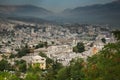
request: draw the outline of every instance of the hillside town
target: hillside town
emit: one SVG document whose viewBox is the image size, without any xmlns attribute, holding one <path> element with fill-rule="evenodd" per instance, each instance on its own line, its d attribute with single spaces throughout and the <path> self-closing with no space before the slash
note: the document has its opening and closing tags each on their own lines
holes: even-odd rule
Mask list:
<svg viewBox="0 0 120 80">
<path fill-rule="evenodd" d="M 22 47 L 27 45 L 32 50 L 29 54 L 25 55 L 20 58 L 15 57 L 16 60 L 20 60 L 22 59 L 29 63 L 34 61 L 33 57 L 34 58 L 36 59 L 37 56 L 38 59 L 43 57 L 38 56 L 40 52 L 42 52 L 48 56 L 48 57 L 61 63 L 65 66 L 69 65 L 69 62 L 74 58 L 79 57 L 84 59 L 85 61 L 89 55 L 90 56 L 91 56 L 95 54 L 103 48 L 105 44 L 112 43 L 115 41 L 113 35 L 111 34 L 111 30 L 112 31 L 110 27 L 106 25 L 90 25 L 70 24 L 61 25 L 47 24 L 40 24 L 30 23 L 19 21 L 9 21 L 7 22 L 0 22 L 0 54 L 0 60 L 2 60 L 2 55 L 6 55 L 9 56 L 12 54 L 19 54 L 17 50 L 17 49 L 21 49 Z M 80 42 L 84 43 L 85 49 L 85 51 L 81 53 L 79 53 L 73 52 L 73 47 L 77 45 L 78 42 Z M 36 48 L 37 45 L 42 42 L 46 42 L 46 46 Z M 44 59 L 44 65 L 46 63 Z M 41 64 L 41 61 L 37 61 L 40 62 Z M 45 65 L 44 68 L 45 70 Z M 103 38 L 103 42 L 102 40 Z"/>
<path fill-rule="evenodd" d="M 0 80 L 120 80 L 120 0 L 0 0 Z"/>
</svg>

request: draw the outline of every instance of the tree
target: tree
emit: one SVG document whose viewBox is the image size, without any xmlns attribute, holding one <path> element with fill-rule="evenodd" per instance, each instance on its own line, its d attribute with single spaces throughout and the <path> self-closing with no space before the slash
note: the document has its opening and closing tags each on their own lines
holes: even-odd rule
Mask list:
<svg viewBox="0 0 120 80">
<path fill-rule="evenodd" d="M 30 72 L 28 73 L 27 74 L 24 80 L 40 80 L 40 78 L 39 74 L 35 74 Z"/>
<path fill-rule="evenodd" d="M 8 57 L 11 58 L 15 58 L 17 56 L 15 54 L 11 53 L 12 54 Z"/>
<path fill-rule="evenodd" d="M 38 54 L 42 57 L 43 57 L 47 58 L 46 54 L 42 52 L 41 52 Z"/>
<path fill-rule="evenodd" d="M 120 79 L 120 73 L 119 75 L 120 69 L 120 63 L 119 65 L 120 61 L 120 45 L 119 47 L 120 43 L 118 42 L 116 43 L 111 43 L 105 46 L 102 51 L 101 51 L 97 54 L 95 55 L 90 58 L 88 58 L 88 61 L 87 68 L 84 68 L 85 73 L 84 73 L 86 76 L 86 80 L 116 80 Z"/>
<path fill-rule="evenodd" d="M 0 48 L 2 48 L 2 45 L 0 45 Z"/>
<path fill-rule="evenodd" d="M 28 46 L 24 47 L 21 48 L 23 49 L 18 49 L 17 57 L 21 57 L 24 56 L 30 52 L 30 49 L 29 48 L 25 48 Z"/>
<path fill-rule="evenodd" d="M 71 79 L 76 80 L 84 80 L 84 75 L 82 71 L 83 66 L 84 68 L 84 63 L 83 65 L 84 61 L 82 59 L 78 58 L 79 59 L 73 59 L 70 64 L 70 73 Z"/>
<path fill-rule="evenodd" d="M 36 46 L 35 48 L 37 48 L 35 49 L 42 48 L 44 47 L 44 44 L 45 43 L 41 42 L 37 45 Z"/>
<path fill-rule="evenodd" d="M 16 64 L 15 65 L 18 70 L 18 71 L 22 72 L 26 72 L 27 68 L 26 63 L 26 61 L 22 60 L 18 61 L 15 61 Z"/>
<path fill-rule="evenodd" d="M 70 66 L 64 67 L 59 70 L 57 75 L 57 79 L 55 80 L 84 80 L 84 75 L 82 71 L 82 69 L 84 65 L 83 64 L 83 60 L 78 58 L 79 59 L 75 59 L 70 62 Z"/>
<path fill-rule="evenodd" d="M 103 38 L 100 40 L 104 43 L 106 43 L 106 39 L 104 38 Z"/>
<path fill-rule="evenodd" d="M 117 40 L 119 41 L 120 39 L 120 30 L 117 30 L 112 32 Z"/>
<path fill-rule="evenodd" d="M 9 70 L 11 68 L 10 65 L 7 60 L 3 59 L 0 61 L 0 71 Z"/>
<path fill-rule="evenodd" d="M 56 43 L 53 41 L 51 41 L 52 45 Z"/>
<path fill-rule="evenodd" d="M 78 45 L 74 47 L 73 48 L 73 52 L 79 53 L 77 52 L 81 53 L 85 51 L 85 48 L 84 43 L 80 42 L 76 44 Z"/>
<path fill-rule="evenodd" d="M 70 78 L 69 74 L 70 74 L 69 70 L 70 72 L 69 67 L 65 67 L 61 69 L 58 71 L 57 78 L 57 80 L 71 80 L 67 78 Z"/>
<path fill-rule="evenodd" d="M 12 74 L 8 72 L 0 72 L 0 80 L 21 80 L 14 74 Z"/>
<path fill-rule="evenodd" d="M 48 46 L 48 42 L 44 42 L 44 45 L 47 49 Z"/>
<path fill-rule="evenodd" d="M 78 53 L 78 49 L 76 45 L 74 48 L 73 46 L 73 52 L 74 52 Z"/>
<path fill-rule="evenodd" d="M 41 42 L 37 45 L 36 45 L 35 49 L 36 47 L 36 49 L 45 47 L 46 49 L 48 47 L 48 43 L 47 42 L 43 42 L 39 41 Z"/>
<path fill-rule="evenodd" d="M 50 68 L 47 69 L 46 78 L 45 76 L 46 80 L 57 80 L 57 76 L 58 72 L 61 68 L 63 68 L 62 64 L 57 62 L 56 60 L 55 63 L 54 61 Z"/>
</svg>

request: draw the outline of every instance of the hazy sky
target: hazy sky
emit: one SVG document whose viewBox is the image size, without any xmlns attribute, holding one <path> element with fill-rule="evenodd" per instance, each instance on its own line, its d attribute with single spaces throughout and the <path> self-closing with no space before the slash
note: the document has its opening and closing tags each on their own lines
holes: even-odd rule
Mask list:
<svg viewBox="0 0 120 80">
<path fill-rule="evenodd" d="M 102 4 L 107 3 L 115 0 L 0 0 L 0 4 L 4 4 L 17 5 L 32 4 L 33 5 L 40 6 L 49 10 L 51 10 L 55 12 L 59 12 L 67 8 L 74 8 L 79 6 L 83 6 L 95 4 Z"/>
</svg>

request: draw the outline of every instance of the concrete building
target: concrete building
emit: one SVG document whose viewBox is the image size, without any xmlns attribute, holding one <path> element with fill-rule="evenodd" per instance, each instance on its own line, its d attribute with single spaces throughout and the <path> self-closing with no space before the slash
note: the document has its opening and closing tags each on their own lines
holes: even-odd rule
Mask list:
<svg viewBox="0 0 120 80">
<path fill-rule="evenodd" d="M 31 58 L 31 62 L 33 67 L 40 67 L 42 69 L 46 69 L 46 58 L 44 58 L 40 56 L 36 55 L 37 56 L 32 56 Z"/>
<path fill-rule="evenodd" d="M 46 69 L 46 58 L 42 57 L 38 55 L 34 55 L 30 56 L 23 56 L 21 59 L 25 60 L 27 64 L 27 67 L 29 67 L 29 64 L 33 66 L 31 67 L 39 67 L 41 69 Z"/>
</svg>

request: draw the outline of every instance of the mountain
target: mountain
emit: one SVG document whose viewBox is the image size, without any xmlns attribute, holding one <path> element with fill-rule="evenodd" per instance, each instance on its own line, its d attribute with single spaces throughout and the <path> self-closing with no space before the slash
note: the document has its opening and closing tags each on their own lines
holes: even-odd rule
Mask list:
<svg viewBox="0 0 120 80">
<path fill-rule="evenodd" d="M 0 5 L 0 14 L 8 16 L 25 16 L 38 17 L 38 16 L 41 17 L 47 16 L 51 14 L 52 14 L 52 12 L 41 7 L 39 7 L 31 5 Z"/>
<path fill-rule="evenodd" d="M 98 4 L 92 5 L 81 7 L 77 7 L 73 9 L 65 9 L 62 13 L 56 14 L 52 12 L 41 7 L 39 7 L 31 5 L 0 5 L 0 18 L 3 17 L 3 18 L 6 17 L 27 17 L 25 18 L 30 17 L 28 18 L 33 17 L 35 17 L 46 20 L 54 22 L 64 23 L 68 22 L 66 23 L 74 23 L 91 24 L 111 24 L 117 26 L 115 25 L 120 25 L 120 0 L 115 0 L 117 1 L 114 1 L 110 3 L 102 4 Z"/>
<path fill-rule="evenodd" d="M 63 16 L 65 17 L 64 20 L 68 21 L 68 20 L 72 22 L 72 21 L 76 22 L 85 23 L 95 23 L 108 24 L 106 23 L 111 24 L 120 24 L 120 0 L 116 0 L 118 1 L 114 1 L 110 3 L 104 4 L 99 4 L 87 6 L 82 7 L 78 7 L 70 10 L 71 9 L 67 10 L 64 10 L 62 13 Z"/>
</svg>

